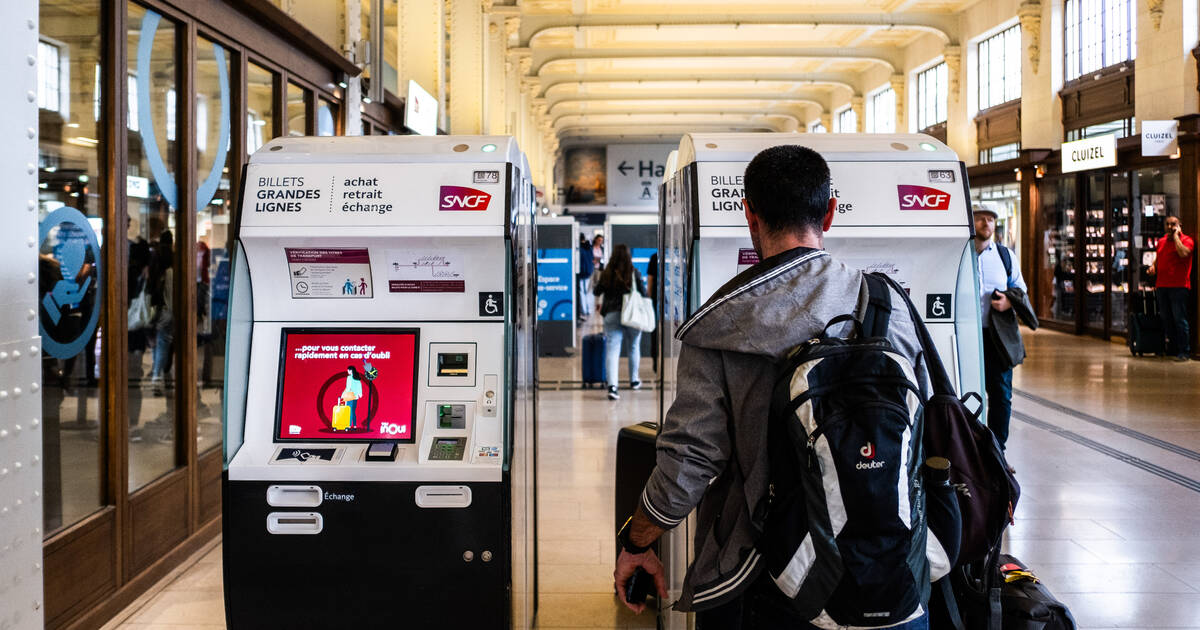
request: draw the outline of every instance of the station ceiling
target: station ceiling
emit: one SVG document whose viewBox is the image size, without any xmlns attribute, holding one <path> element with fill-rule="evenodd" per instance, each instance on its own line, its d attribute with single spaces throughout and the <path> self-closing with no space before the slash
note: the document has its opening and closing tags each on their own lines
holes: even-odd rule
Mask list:
<svg viewBox="0 0 1200 630">
<path fill-rule="evenodd" d="M 517 0 L 521 16 L 518 46 L 527 47 L 532 57 L 531 74 L 537 77 L 554 130 L 563 144 L 620 139 L 644 140 L 673 139 L 684 131 L 782 131 L 806 127 L 806 123 L 830 111 L 831 106 L 875 88 L 904 67 L 905 49 L 926 37 L 940 44 L 957 44 L 957 13 L 980 0 L 825 0 L 818 2 L 779 0 Z"/>
</svg>

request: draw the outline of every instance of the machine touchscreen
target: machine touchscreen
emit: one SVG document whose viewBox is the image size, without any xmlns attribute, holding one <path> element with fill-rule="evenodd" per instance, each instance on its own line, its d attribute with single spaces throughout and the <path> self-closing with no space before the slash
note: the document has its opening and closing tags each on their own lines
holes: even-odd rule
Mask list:
<svg viewBox="0 0 1200 630">
<path fill-rule="evenodd" d="M 282 333 L 275 441 L 334 442 L 392 441 L 413 443 L 416 401 L 418 330 L 414 329 L 284 329 Z"/>
</svg>

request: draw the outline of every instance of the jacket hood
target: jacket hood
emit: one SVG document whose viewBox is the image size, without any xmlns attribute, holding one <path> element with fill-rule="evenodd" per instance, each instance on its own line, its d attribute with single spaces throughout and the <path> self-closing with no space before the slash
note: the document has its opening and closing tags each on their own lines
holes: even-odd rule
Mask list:
<svg viewBox="0 0 1200 630">
<path fill-rule="evenodd" d="M 676 338 L 686 343 L 708 349 L 761 355 L 775 360 L 784 358 L 792 349 L 821 331 L 830 319 L 845 313 L 857 316 L 866 304 L 866 290 L 861 271 L 849 267 L 831 257 L 825 250 L 799 247 L 768 258 L 739 274 L 722 287 L 677 331 Z M 831 333 L 844 333 L 844 324 Z"/>
</svg>

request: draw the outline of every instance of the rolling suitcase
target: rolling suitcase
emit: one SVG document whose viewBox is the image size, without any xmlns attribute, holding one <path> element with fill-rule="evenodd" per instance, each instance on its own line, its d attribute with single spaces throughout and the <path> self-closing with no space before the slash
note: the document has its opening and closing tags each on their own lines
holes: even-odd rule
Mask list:
<svg viewBox="0 0 1200 630">
<path fill-rule="evenodd" d="M 604 355 L 605 349 L 605 335 L 601 333 L 583 336 L 582 361 L 582 383 L 584 388 L 588 388 L 593 384 L 597 384 L 603 387 L 606 380 Z"/>
<path fill-rule="evenodd" d="M 338 404 L 333 407 L 331 415 L 331 428 L 335 431 L 344 431 L 348 430 L 350 423 L 350 407 L 344 404 Z"/>
<path fill-rule="evenodd" d="M 1131 353 L 1136 356 L 1153 355 L 1162 354 L 1165 349 L 1165 331 L 1160 317 L 1157 311 L 1156 298 L 1153 292 L 1141 292 L 1132 296 L 1128 326 L 1128 343 Z"/>
<path fill-rule="evenodd" d="M 656 463 L 656 450 L 657 424 L 653 422 L 642 422 L 637 424 L 624 427 L 619 430 L 616 456 L 615 477 L 615 515 L 614 534 L 635 511 L 645 485 Z"/>
</svg>

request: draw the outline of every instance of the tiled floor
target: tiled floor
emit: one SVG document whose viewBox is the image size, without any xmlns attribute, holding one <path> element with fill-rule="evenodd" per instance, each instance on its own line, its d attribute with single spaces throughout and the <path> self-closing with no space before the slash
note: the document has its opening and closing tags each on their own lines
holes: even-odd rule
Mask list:
<svg viewBox="0 0 1200 630">
<path fill-rule="evenodd" d="M 1056 404 L 1017 395 L 1014 408 L 1026 419 L 1014 418 L 1009 454 L 1023 488 L 1017 523 L 1010 531 L 1006 547 L 1043 577 L 1044 583 L 1070 606 L 1081 628 L 1200 629 L 1200 480 L 1200 421 L 1200 364 L 1131 358 L 1123 345 L 1043 331 L 1029 336 L 1029 362 L 1016 371 L 1016 388 Z M 654 628 L 653 618 L 629 615 L 611 595 L 614 438 L 619 427 L 654 416 L 654 392 L 623 392 L 620 402 L 609 402 L 599 390 L 564 389 L 540 392 L 540 567 L 542 588 L 538 627 Z M 219 544 L 196 557 L 193 565 L 164 580 L 157 591 L 135 604 L 111 626 L 125 628 L 223 628 Z M 577 361 L 555 359 L 542 361 L 543 377 L 570 380 Z"/>
</svg>

